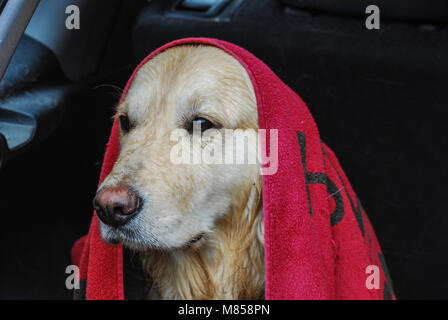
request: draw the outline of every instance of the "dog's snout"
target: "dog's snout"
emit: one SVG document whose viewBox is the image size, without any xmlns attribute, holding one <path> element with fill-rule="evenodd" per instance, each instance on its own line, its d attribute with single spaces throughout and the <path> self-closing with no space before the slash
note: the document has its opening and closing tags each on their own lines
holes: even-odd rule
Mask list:
<svg viewBox="0 0 448 320">
<path fill-rule="evenodd" d="M 94 199 L 93 204 L 99 219 L 106 224 L 115 227 L 122 226 L 131 220 L 137 212 L 141 204 L 141 199 L 137 194 L 125 186 L 118 186 L 120 187 L 104 188 L 98 191 Z"/>
</svg>

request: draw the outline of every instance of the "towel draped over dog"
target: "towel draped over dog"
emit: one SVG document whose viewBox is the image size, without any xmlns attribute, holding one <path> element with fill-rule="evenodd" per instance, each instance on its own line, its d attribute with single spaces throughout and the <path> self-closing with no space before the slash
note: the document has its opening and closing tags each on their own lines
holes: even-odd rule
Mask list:
<svg viewBox="0 0 448 320">
<path fill-rule="evenodd" d="M 286 85 L 261 61 L 247 51 L 233 44 L 215 39 L 201 38 L 189 38 L 172 42 L 156 50 L 143 60 L 131 76 L 124 90 L 121 102 L 126 94 L 136 73 L 146 62 L 159 53 L 171 47 L 186 44 L 201 44 L 215 46 L 227 52 L 240 62 L 247 72 L 252 82 L 257 101 L 260 130 L 278 129 L 278 169 L 276 174 L 262 176 L 262 188 L 265 237 L 265 299 L 395 299 L 392 286 L 380 247 L 368 218 L 333 152 L 321 141 L 317 127 L 306 105 L 296 93 Z M 124 299 L 123 262 L 123 245 L 112 246 L 102 241 L 97 217 L 94 213 L 88 235 L 77 241 L 72 250 L 72 260 L 80 269 L 80 287 L 75 292 L 75 299 Z M 100 185 L 112 169 L 119 154 L 119 126 L 115 120 L 107 147 L 100 178 Z M 269 155 L 271 150 L 270 139 L 266 138 L 265 154 Z"/>
</svg>

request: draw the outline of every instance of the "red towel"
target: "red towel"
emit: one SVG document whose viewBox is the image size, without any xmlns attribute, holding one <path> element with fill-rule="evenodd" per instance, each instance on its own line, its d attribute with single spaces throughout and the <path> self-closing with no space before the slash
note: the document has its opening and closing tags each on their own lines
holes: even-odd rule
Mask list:
<svg viewBox="0 0 448 320">
<path fill-rule="evenodd" d="M 245 68 L 253 84 L 257 100 L 260 129 L 278 129 L 278 170 L 276 174 L 263 176 L 263 206 L 265 229 L 265 299 L 395 299 L 379 244 L 369 221 L 335 155 L 320 139 L 316 124 L 302 99 L 279 79 L 265 64 L 250 53 L 236 45 L 215 39 L 192 38 L 174 41 L 156 50 L 143 60 L 129 80 L 124 90 L 122 99 L 126 94 L 137 70 L 150 59 L 165 49 L 182 44 L 206 44 L 218 47 L 235 57 Z M 124 299 L 123 268 L 123 246 L 111 246 L 102 241 L 97 218 L 94 212 L 89 234 L 76 242 L 72 252 L 73 260 L 80 267 L 81 287 L 75 291 L 75 298 L 98 299 Z M 112 169 L 119 152 L 118 125 L 114 122 L 101 173 L 100 184 Z M 269 138 L 265 151 L 270 152 Z M 374 279 L 379 280 L 375 287 Z"/>
</svg>

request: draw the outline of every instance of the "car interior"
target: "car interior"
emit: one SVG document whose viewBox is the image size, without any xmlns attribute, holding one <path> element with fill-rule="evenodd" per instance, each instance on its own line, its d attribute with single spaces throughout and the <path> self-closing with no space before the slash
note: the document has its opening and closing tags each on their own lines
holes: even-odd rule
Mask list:
<svg viewBox="0 0 448 320">
<path fill-rule="evenodd" d="M 17 1 L 17 5 L 24 18 L 11 34 L 17 41 L 8 60 L 5 54 L 0 60 L 6 71 L 0 84 L 0 211 L 3 219 L 0 241 L 0 299 L 72 299 L 73 293 L 65 288 L 66 266 L 71 264 L 70 251 L 75 240 L 87 233 L 101 166 L 115 108 L 127 80 L 139 61 L 155 49 L 172 40 L 188 37 L 212 37 L 232 42 L 250 51 L 262 60 L 305 101 L 317 123 L 323 141 L 334 150 L 367 212 L 381 244 L 398 299 L 440 299 L 448 297 L 448 279 L 445 275 L 448 265 L 447 249 L 448 205 L 445 197 L 448 193 L 447 147 L 448 99 L 448 2 L 441 0 L 374 1 L 381 10 L 381 29 L 372 31 L 365 27 L 367 1 L 333 0 L 138 0 L 129 1 L 55 0 Z M 65 28 L 68 5 L 78 5 L 81 17 L 79 30 Z M 10 15 L 4 11 L 13 0 L 1 0 L 0 5 L 0 32 L 9 30 L 3 23 Z M 130 298 L 139 296 L 137 286 L 125 293 Z M 135 268 L 130 257 L 126 268 Z M 138 283 L 139 275 L 129 280 Z"/>
</svg>

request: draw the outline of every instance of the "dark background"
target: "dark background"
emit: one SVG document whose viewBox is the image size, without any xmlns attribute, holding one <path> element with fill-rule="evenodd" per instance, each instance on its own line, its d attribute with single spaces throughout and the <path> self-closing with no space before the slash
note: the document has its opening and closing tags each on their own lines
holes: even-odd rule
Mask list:
<svg viewBox="0 0 448 320">
<path fill-rule="evenodd" d="M 448 49 L 447 6 L 445 1 L 360 1 L 354 6 L 353 1 L 249 0 L 235 4 L 235 10 L 224 9 L 214 16 L 179 9 L 177 1 L 155 0 L 148 4 L 144 1 L 134 1 L 132 5 L 119 1 L 104 36 L 107 40 L 99 54 L 96 70 L 74 81 L 65 75 L 51 50 L 25 37 L 12 62 L 20 65 L 35 50 L 43 51 L 50 68 L 36 68 L 34 76 L 18 77 L 18 85 L 1 90 L 5 86 L 5 80 L 0 84 L 1 99 L 23 94 L 35 86 L 62 84 L 77 90 L 59 105 L 63 110 L 54 128 L 43 134 L 43 138 L 7 161 L 0 173 L 0 211 L 2 218 L 0 237 L 0 299 L 71 299 L 71 292 L 65 289 L 65 267 L 70 264 L 70 249 L 75 240 L 87 232 L 92 210 L 91 201 L 94 195 L 114 109 L 120 94 L 114 86 L 123 87 L 132 70 L 141 59 L 154 49 L 174 39 L 192 36 L 216 37 L 243 46 L 265 62 L 303 98 L 315 118 L 323 140 L 334 150 L 369 216 L 379 239 L 390 271 L 397 297 L 401 299 L 442 299 L 448 297 L 448 257 L 447 173 L 446 125 L 448 118 Z M 365 26 L 365 9 L 368 4 L 377 4 L 381 11 L 381 30 L 367 30 Z M 14 71 L 8 71 L 7 77 L 14 78 Z"/>
</svg>

